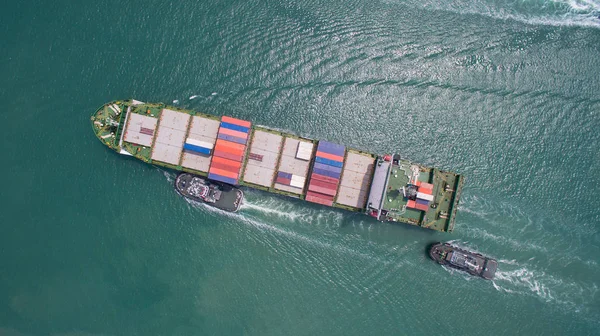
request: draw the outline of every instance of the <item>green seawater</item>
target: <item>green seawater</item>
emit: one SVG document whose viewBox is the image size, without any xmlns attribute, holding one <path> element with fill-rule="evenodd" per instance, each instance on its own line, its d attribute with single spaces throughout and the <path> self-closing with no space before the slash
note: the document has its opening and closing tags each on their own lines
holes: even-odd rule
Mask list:
<svg viewBox="0 0 600 336">
<path fill-rule="evenodd" d="M 0 193 L 0 336 L 199 335 L 598 335 L 600 328 L 600 74 L 600 3 L 596 0 L 526 0 L 515 2 L 492 0 L 389 0 L 105 1 L 4 1 L 0 6 L 0 114 L 1 182 Z M 110 151 L 95 138 L 88 118 L 104 102 L 130 98 L 247 119 L 260 124 L 379 153 L 396 151 L 413 161 L 459 172 L 467 178 L 454 233 L 439 233 L 406 225 L 377 223 L 367 217 L 246 189 L 247 202 L 240 213 L 231 215 L 186 202 L 173 191 L 174 173 Z M 498 259 L 500 268 L 494 281 L 485 281 L 440 267 L 425 256 L 428 243 L 448 240 Z"/>
</svg>

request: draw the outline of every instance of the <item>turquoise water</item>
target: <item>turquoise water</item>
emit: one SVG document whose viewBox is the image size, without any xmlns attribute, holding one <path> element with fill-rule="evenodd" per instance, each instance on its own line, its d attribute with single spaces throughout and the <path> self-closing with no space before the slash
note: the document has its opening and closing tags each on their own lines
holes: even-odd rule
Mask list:
<svg viewBox="0 0 600 336">
<path fill-rule="evenodd" d="M 451 334 L 460 335 L 592 335 L 600 329 L 600 222 L 598 194 L 600 190 L 600 75 L 600 4 L 597 0 L 508 2 L 489 0 L 409 1 L 239 1 L 226 0 L 210 2 L 104 1 L 82 4 L 70 1 L 2 3 L 0 28 L 3 44 L 0 54 L 1 143 L 0 244 L 0 335 L 390 335 Z M 380 153 L 396 151 L 417 162 L 456 171 L 468 177 L 454 234 L 438 233 L 405 225 L 380 224 L 362 216 L 247 189 L 247 203 L 239 214 L 230 215 L 184 201 L 171 187 L 175 174 L 111 152 L 94 138 L 88 118 L 103 102 L 133 97 L 142 101 L 172 103 L 181 107 L 245 118 L 261 124 Z M 424 254 L 427 243 L 446 239 L 499 259 L 499 271 L 494 282 L 475 279 L 433 264 Z"/>
</svg>

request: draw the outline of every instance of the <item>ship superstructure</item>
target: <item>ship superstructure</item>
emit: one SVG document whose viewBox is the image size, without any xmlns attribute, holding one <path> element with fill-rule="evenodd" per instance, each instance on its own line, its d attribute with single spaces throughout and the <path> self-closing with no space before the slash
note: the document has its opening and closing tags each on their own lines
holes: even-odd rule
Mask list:
<svg viewBox="0 0 600 336">
<path fill-rule="evenodd" d="M 122 154 L 133 156 L 147 163 L 206 177 L 212 180 L 236 186 L 246 186 L 277 194 L 299 198 L 311 202 L 352 211 L 364 212 L 381 221 L 401 222 L 441 231 L 452 231 L 463 183 L 462 175 L 412 163 L 398 155 L 377 155 L 326 141 L 312 139 L 255 125 L 248 121 L 226 116 L 221 117 L 159 104 L 149 104 L 134 100 L 105 103 L 91 118 L 93 128 L 97 136 L 105 145 Z"/>
</svg>

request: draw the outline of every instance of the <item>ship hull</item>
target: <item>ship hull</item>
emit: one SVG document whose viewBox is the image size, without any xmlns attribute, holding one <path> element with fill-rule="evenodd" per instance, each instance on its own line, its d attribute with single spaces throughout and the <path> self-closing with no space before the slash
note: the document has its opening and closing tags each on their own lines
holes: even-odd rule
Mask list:
<svg viewBox="0 0 600 336">
<path fill-rule="evenodd" d="M 249 121 L 225 116 L 218 116 L 156 103 L 146 103 L 134 100 L 108 102 L 91 115 L 91 125 L 98 139 L 104 144 L 118 153 L 134 157 L 146 163 L 199 176 L 235 187 L 242 186 L 291 197 L 326 206 L 368 214 L 380 221 L 405 223 L 433 230 L 449 232 L 453 230 L 464 179 L 463 175 L 411 162 L 399 155 L 380 155 L 322 140 L 317 140 L 278 130 L 256 125 Z"/>
<path fill-rule="evenodd" d="M 202 177 L 193 175 L 188 173 L 180 173 L 176 179 L 175 184 L 175 188 L 180 195 L 197 202 L 203 203 L 228 212 L 237 212 L 240 208 L 243 202 L 243 192 L 238 188 L 225 184 L 209 180 Z M 218 199 L 213 202 L 208 201 L 203 198 L 196 195 L 193 191 L 193 186 L 199 184 L 205 185 L 209 187 L 218 189 L 220 196 Z"/>
<path fill-rule="evenodd" d="M 430 258 L 443 265 L 466 272 L 474 276 L 482 277 L 487 280 L 490 280 L 494 278 L 497 267 L 497 261 L 493 259 L 484 256 L 480 254 L 462 249 L 447 243 L 435 243 L 429 247 L 429 254 Z"/>
</svg>

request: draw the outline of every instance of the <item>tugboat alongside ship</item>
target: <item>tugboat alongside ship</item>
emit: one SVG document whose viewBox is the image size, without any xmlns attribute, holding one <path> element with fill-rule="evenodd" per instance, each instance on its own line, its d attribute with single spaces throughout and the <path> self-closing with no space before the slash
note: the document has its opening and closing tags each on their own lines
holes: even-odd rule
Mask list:
<svg viewBox="0 0 600 336">
<path fill-rule="evenodd" d="M 497 267 L 497 261 L 486 257 L 478 253 L 467 251 L 447 243 L 434 243 L 429 250 L 429 256 L 440 264 L 448 266 L 468 273 L 475 276 L 479 276 L 485 279 L 490 280 L 494 278 Z"/>
<path fill-rule="evenodd" d="M 296 198 L 325 206 L 363 213 L 383 222 L 400 222 L 438 231 L 451 232 L 454 226 L 464 180 L 460 174 L 411 162 L 399 154 L 375 154 L 322 140 L 312 139 L 254 124 L 250 121 L 224 116 L 217 116 L 160 104 L 146 103 L 134 100 L 108 102 L 91 115 L 91 125 L 96 136 L 105 145 L 118 153 L 136 158 L 146 163 L 190 174 L 178 179 L 199 188 L 194 193 L 189 185 L 178 185 L 179 192 L 187 197 L 234 212 L 240 205 L 229 199 L 229 192 L 240 186 L 258 189 L 267 192 Z M 204 196 L 207 190 L 199 186 L 208 186 L 208 194 Z"/>
<path fill-rule="evenodd" d="M 243 201 L 243 192 L 238 188 L 225 184 L 208 180 L 204 178 L 187 173 L 182 173 L 177 176 L 175 183 L 175 188 L 179 194 L 189 199 L 206 204 L 225 211 L 234 212 L 238 211 Z"/>
</svg>

